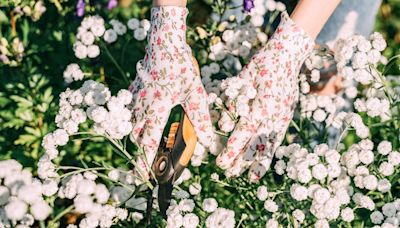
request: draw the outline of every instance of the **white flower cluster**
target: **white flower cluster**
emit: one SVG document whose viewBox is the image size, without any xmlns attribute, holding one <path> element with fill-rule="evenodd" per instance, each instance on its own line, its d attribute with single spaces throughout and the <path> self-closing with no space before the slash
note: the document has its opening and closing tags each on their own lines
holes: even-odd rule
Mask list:
<svg viewBox="0 0 400 228">
<path fill-rule="evenodd" d="M 270 12 L 269 17 L 274 17 L 270 20 L 272 20 L 276 17 L 278 12 L 282 12 L 286 10 L 286 6 L 281 2 L 273 0 L 269 0 L 265 1 L 261 0 L 256 0 L 253 2 L 254 6 L 251 10 L 249 14 L 245 12 L 244 11 L 242 6 L 244 1 L 238 0 L 231 0 L 228 4 L 228 8 L 222 16 L 223 19 L 231 19 L 233 18 L 240 22 L 244 21 L 248 15 L 250 15 L 250 21 L 254 26 L 259 27 L 263 26 L 265 21 L 263 20 L 266 18 L 266 14 Z M 211 16 L 214 21 L 219 21 L 221 16 L 215 13 Z"/>
<path fill-rule="evenodd" d="M 251 11 L 250 13 L 251 17 L 250 21 L 254 26 L 259 27 L 263 25 L 264 23 L 265 13 L 266 15 L 267 11 L 274 12 L 279 11 L 277 12 L 282 12 L 286 10 L 286 6 L 281 2 L 278 2 L 274 0 L 265 0 L 267 1 L 261 0 L 254 0 L 254 7 Z"/>
<path fill-rule="evenodd" d="M 210 47 L 209 59 L 215 61 L 220 61 L 224 60 L 223 64 L 226 69 L 234 69 L 240 71 L 242 66 L 236 62 L 238 61 L 237 57 L 248 58 L 253 45 L 257 43 L 257 41 L 266 41 L 266 36 L 259 35 L 261 39 L 258 38 L 258 33 L 262 33 L 250 23 L 234 27 L 229 23 L 225 26 L 228 28 L 224 30 L 221 38 L 215 38 L 213 43 Z"/>
<path fill-rule="evenodd" d="M 264 208 L 268 211 L 272 213 L 273 213 L 277 212 L 279 208 L 277 204 L 277 203 L 272 200 L 269 199 L 265 201 L 264 204 Z"/>
<path fill-rule="evenodd" d="M 140 21 L 136 18 L 132 18 L 128 21 L 127 26 L 123 23 L 116 19 L 111 19 L 108 23 L 112 26 L 107 30 L 104 19 L 98 15 L 94 16 L 88 16 L 83 19 L 81 24 L 78 28 L 77 36 L 77 40 L 74 45 L 73 49 L 76 57 L 80 59 L 91 58 L 95 58 L 100 55 L 100 50 L 99 46 L 95 44 L 96 39 L 103 37 L 105 42 L 110 43 L 115 43 L 119 36 L 126 34 L 128 28 L 133 31 L 133 36 L 136 40 L 141 41 L 145 39 L 150 28 L 150 22 L 146 19 Z"/>
<path fill-rule="evenodd" d="M 134 186 L 136 183 L 135 175 L 133 175 L 133 171 L 131 169 L 130 171 L 119 169 L 112 169 L 108 174 L 108 178 L 113 181 L 116 182 L 124 184 L 125 186 L 129 186 L 130 188 L 134 188 Z"/>
<path fill-rule="evenodd" d="M 329 149 L 328 145 L 322 144 L 316 145 L 312 153 L 307 150 L 308 149 L 303 148 L 298 144 L 291 144 L 288 146 L 280 146 L 274 155 L 279 159 L 275 166 L 275 172 L 282 176 L 286 172 L 287 176 L 292 179 L 304 184 L 314 181 L 324 183 L 328 177 L 331 179 L 337 178 L 341 175 L 340 157 L 340 153 L 333 149 Z M 288 161 L 286 163 L 285 161 L 287 157 Z"/>
<path fill-rule="evenodd" d="M 207 217 L 206 222 L 206 227 L 210 228 L 219 227 L 231 228 L 235 227 L 235 222 L 234 215 L 235 217 L 234 211 L 228 209 L 222 208 L 217 208 L 212 214 Z"/>
<path fill-rule="evenodd" d="M 189 187 L 189 190 L 190 194 L 195 196 L 200 194 L 202 187 L 200 184 L 195 182 L 196 183 L 192 183 Z"/>
<path fill-rule="evenodd" d="M 136 40 L 141 41 L 145 39 L 150 29 L 150 22 L 146 19 L 144 19 L 140 21 L 136 18 L 132 18 L 128 21 L 127 26 L 122 23 L 122 22 L 115 19 L 110 20 L 110 22 L 109 22 L 112 26 L 112 28 L 106 30 L 106 31 L 103 38 L 108 43 L 113 43 L 117 40 L 118 36 L 124 35 L 127 31 L 127 27 L 131 30 L 133 31 L 133 36 Z"/>
<path fill-rule="evenodd" d="M 74 63 L 72 63 L 67 66 L 68 67 L 64 70 L 63 74 L 64 80 L 66 83 L 70 83 L 74 81 L 79 81 L 83 79 L 84 78 L 84 74 L 80 68 L 78 64 Z"/>
<path fill-rule="evenodd" d="M 147 199 L 143 197 L 136 198 L 134 195 L 134 191 L 137 185 L 141 183 L 135 176 L 132 171 L 127 171 L 114 169 L 108 173 L 108 177 L 112 180 L 118 183 L 122 183 L 125 187 L 119 186 L 113 186 L 111 189 L 111 197 L 113 200 L 113 205 L 119 205 L 124 204 L 125 207 L 130 208 L 137 210 L 137 212 L 133 213 L 132 216 L 136 223 L 143 219 L 143 215 L 140 211 L 145 211 L 147 208 Z M 173 184 L 177 186 L 190 179 L 191 175 L 189 169 L 185 168 L 178 180 Z M 189 195 L 185 190 L 175 192 L 176 198 L 181 199 L 185 199 L 189 197 Z M 180 205 L 184 208 L 175 208 L 182 216 L 184 212 L 189 212 L 188 208 L 182 205 L 188 205 L 182 201 Z M 181 222 L 181 217 L 177 216 L 168 221 L 170 221 L 173 227 Z M 190 191 L 193 196 L 197 190 L 197 195 L 202 188 L 197 184 L 192 187 Z M 156 198 L 158 193 L 158 187 L 157 185 L 153 192 L 153 197 Z M 154 208 L 158 208 L 158 201 L 154 201 L 152 207 Z M 188 216 L 183 216 L 183 221 L 185 224 L 185 217 L 191 217 L 191 215 L 186 215 Z M 191 208 L 190 212 L 193 210 Z"/>
<path fill-rule="evenodd" d="M 210 112 L 213 123 L 217 122 L 220 130 L 227 133 L 232 131 L 234 128 L 236 123 L 236 119 L 240 116 L 246 116 L 249 114 L 251 101 L 256 97 L 257 91 L 251 83 L 251 82 L 245 80 L 237 77 L 232 77 L 224 80 L 220 83 L 220 87 L 223 93 L 218 95 L 212 91 L 209 95 L 209 100 L 210 104 L 214 104 L 216 107 L 216 109 L 222 109 L 221 115 L 217 110 L 213 110 Z"/>
<path fill-rule="evenodd" d="M 181 176 L 174 182 L 174 185 L 179 185 L 188 180 L 192 177 L 192 175 L 191 171 L 187 168 L 185 168 L 182 172 Z"/>
<path fill-rule="evenodd" d="M 376 154 L 373 150 L 374 145 L 372 141 L 368 139 L 363 139 L 358 144 L 354 144 L 342 155 L 341 162 L 346 168 L 349 175 L 354 177 L 353 180 L 356 187 L 361 189 L 374 190 L 384 193 L 390 192 L 391 184 L 389 180 L 384 177 L 392 176 L 395 172 L 397 167 L 400 163 L 400 153 L 396 151 L 392 151 L 392 147 L 391 143 L 387 141 L 383 141 L 378 144 L 377 149 L 378 155 L 381 159 L 377 159 Z M 377 167 L 377 173 L 373 168 Z"/>
<path fill-rule="evenodd" d="M 306 69 L 303 73 L 299 75 L 300 83 L 300 89 L 303 94 L 309 94 L 311 89 L 310 84 L 319 85 L 316 83 L 321 82 L 321 74 L 325 70 L 324 67 L 329 66 L 327 69 L 328 73 L 337 63 L 332 55 L 323 48 L 319 49 L 315 49 L 305 61 L 305 65 Z M 338 95 L 349 98 L 351 98 L 346 100 L 354 99 L 358 94 L 357 88 L 355 84 L 352 80 L 346 78 L 342 80 L 342 91 L 337 92 Z M 323 82 L 321 83 L 327 83 L 330 81 L 335 80 L 339 76 L 337 75 L 330 77 L 326 78 L 322 78 Z"/>
<path fill-rule="evenodd" d="M 167 227 L 174 227 L 194 228 L 199 225 L 199 218 L 193 211 L 195 207 L 195 202 L 191 199 L 189 199 L 189 195 L 185 190 L 180 190 L 175 193 L 175 197 L 182 200 L 178 203 L 173 199 L 167 211 Z M 205 198 L 202 203 L 202 209 L 204 212 L 209 214 L 205 222 L 205 226 L 209 228 L 220 227 L 227 227 L 225 228 L 235 227 L 234 212 L 230 210 L 223 208 L 219 208 L 216 199 L 212 198 Z M 196 188 L 192 184 L 190 188 L 191 190 L 197 192 L 191 195 L 197 195 L 199 192 L 198 188 L 199 184 Z M 192 190 L 195 188 L 197 190 Z"/>
<path fill-rule="evenodd" d="M 381 211 L 377 210 L 373 212 L 370 216 L 371 221 L 374 225 L 375 224 L 374 228 L 392 228 L 399 227 L 400 225 L 400 199 L 395 199 L 394 201 L 387 203 L 386 203 L 382 206 Z"/>
<path fill-rule="evenodd" d="M 55 194 L 57 190 L 56 183 L 45 182 L 43 183 L 37 179 L 33 178 L 31 172 L 23 168 L 21 164 L 16 161 L 17 160 L 8 160 L 0 161 L 0 227 L 31 227 L 35 221 L 43 221 L 52 213 L 52 209 L 44 199 L 45 196 L 51 196 Z"/>
<path fill-rule="evenodd" d="M 375 32 L 371 35 L 369 40 L 362 36 L 358 35 L 352 36 L 346 39 L 342 39 L 335 43 L 334 51 L 335 53 L 335 58 L 338 63 L 338 70 L 345 80 L 354 80 L 364 85 L 371 84 L 375 78 L 375 83 L 379 81 L 376 71 L 371 68 L 375 67 L 382 58 L 381 52 L 386 48 L 386 43 L 384 39 L 381 34 Z"/>
<path fill-rule="evenodd" d="M 268 220 L 265 226 L 265 228 L 278 228 L 279 226 L 279 224 L 277 220 L 273 218 L 272 218 Z"/>
<path fill-rule="evenodd" d="M 261 29 L 264 23 L 264 16 L 268 9 L 272 11 L 278 10 L 282 10 L 284 6 L 282 3 L 277 3 L 272 0 L 270 0 L 266 6 L 262 0 L 255 0 L 256 7 L 252 11 L 250 15 L 250 21 L 244 20 L 244 14 L 240 7 L 234 7 L 242 4 L 244 2 L 235 0 L 228 4 L 232 5 L 232 9 L 227 10 L 223 16 L 222 22 L 218 26 L 218 32 L 222 33 L 221 35 L 213 36 L 210 43 L 210 53 L 208 53 L 208 58 L 213 61 L 223 61 L 222 64 L 229 72 L 233 71 L 237 73 L 241 70 L 242 66 L 238 58 L 239 57 L 247 59 L 251 56 L 251 51 L 256 45 L 266 43 L 267 39 L 267 35 Z M 207 33 L 204 29 L 198 28 L 197 30 L 201 38 L 203 39 L 207 37 Z M 211 17 L 217 21 L 219 21 L 220 15 L 215 15 Z"/>
<path fill-rule="evenodd" d="M 207 157 L 208 153 L 205 149 L 204 147 L 197 143 L 195 149 L 191 158 L 191 165 L 195 167 L 197 167 L 201 165 L 203 160 L 204 161 Z"/>
<path fill-rule="evenodd" d="M 307 95 L 300 95 L 300 103 L 301 117 L 306 118 L 312 119 L 317 122 L 321 123 L 324 122 L 328 123 L 332 123 L 338 110 L 341 110 L 346 105 L 346 101 L 341 96 L 337 95 L 325 95 L 309 94 Z"/>
<path fill-rule="evenodd" d="M 359 114 L 351 112 L 346 113 L 346 112 L 341 111 L 343 112 L 339 112 L 336 116 L 332 116 L 332 118 L 328 118 L 327 122 L 327 126 L 332 126 L 335 128 L 340 129 L 344 125 L 347 127 L 353 127 L 355 130 L 357 136 L 363 139 L 368 137 L 369 133 L 369 128 L 364 124 L 362 119 Z"/>
<path fill-rule="evenodd" d="M 334 57 L 337 62 L 339 74 L 343 76 L 342 86 L 343 90 L 336 95 L 326 96 L 322 96 L 310 94 L 310 87 L 306 74 L 300 74 L 300 86 L 302 93 L 300 99 L 301 115 L 305 118 L 311 118 L 318 122 L 325 122 L 327 126 L 332 126 L 339 129 L 346 123 L 355 128 L 357 134 L 360 138 L 364 138 L 368 136 L 369 132 L 368 128 L 363 124 L 360 115 L 353 113 L 348 113 L 340 111 L 349 107 L 350 105 L 347 101 L 351 99 L 356 98 L 359 93 L 356 87 L 355 81 L 365 85 L 369 85 L 373 82 L 373 87 L 367 87 L 363 95 L 367 98 L 357 98 L 354 103 L 355 109 L 359 112 L 366 112 L 368 116 L 373 117 L 379 116 L 382 121 L 390 120 L 391 114 L 389 101 L 383 91 L 382 80 L 379 76 L 375 68 L 378 62 L 382 60 L 381 51 L 387 46 L 382 36 L 378 33 L 373 33 L 368 41 L 363 36 L 356 35 L 344 40 L 336 41 Z M 311 82 L 318 82 L 320 75 L 320 71 L 327 60 L 315 50 L 312 55 L 305 61 L 305 65 L 310 72 Z M 349 99 L 344 99 L 345 95 Z"/>
<path fill-rule="evenodd" d="M 42 145 L 45 150 L 45 154 L 40 159 L 38 163 L 38 171 L 39 177 L 43 179 L 57 177 L 57 173 L 54 171 L 55 167 L 51 160 L 55 159 L 58 155 L 57 147 L 65 145 L 69 140 L 69 136 L 77 132 L 80 124 L 86 121 L 88 118 L 94 122 L 93 130 L 97 134 L 104 135 L 116 139 L 121 139 L 132 131 L 131 115 L 131 111 L 126 107 L 131 103 L 132 95 L 128 90 L 120 90 L 117 96 L 111 96 L 109 89 L 102 84 L 88 79 L 78 90 L 72 90 L 68 89 L 64 92 L 60 94 L 60 108 L 55 120 L 59 128 L 52 133 L 47 134 L 43 139 Z"/>
<path fill-rule="evenodd" d="M 356 99 L 354 103 L 355 109 L 359 112 L 366 112 L 368 116 L 372 117 L 376 117 L 379 116 L 381 120 L 382 121 L 386 121 L 390 119 L 391 117 L 389 99 L 385 98 L 380 99 L 376 97 L 371 97 L 364 99 L 365 98 L 360 98 Z"/>
<path fill-rule="evenodd" d="M 306 94 L 310 93 L 310 85 L 307 79 L 307 75 L 309 77 L 311 82 L 313 83 L 317 83 L 320 79 L 320 70 L 323 68 L 324 64 L 324 60 L 323 58 L 317 50 L 313 50 L 309 56 L 305 61 L 304 64 L 306 67 L 310 72 L 309 74 L 302 73 L 299 75 L 300 85 L 300 89 L 301 93 Z"/>
<path fill-rule="evenodd" d="M 326 223 L 323 221 L 337 220 L 341 215 L 343 220 L 351 221 L 354 217 L 353 213 L 350 208 L 342 208 L 350 203 L 353 192 L 350 182 L 350 178 L 343 172 L 343 168 L 340 162 L 341 155 L 338 151 L 331 149 L 325 144 L 319 144 L 310 152 L 303 148 L 298 144 L 290 144 L 292 145 L 279 147 L 276 152 L 276 156 L 279 160 L 275 163 L 275 172 L 280 175 L 285 175 L 296 182 L 290 186 L 290 194 L 293 199 L 297 201 L 303 201 L 311 199 L 311 206 L 309 209 L 314 216 L 319 219 L 319 223 Z M 300 212 L 296 212 L 299 217 L 298 222 L 302 222 L 302 217 Z"/>
<path fill-rule="evenodd" d="M 180 227 L 189 228 L 194 228 L 198 226 L 199 224 L 199 219 L 197 215 L 193 213 L 192 213 L 195 207 L 195 204 L 193 200 L 185 198 L 180 201 L 179 204 L 174 200 L 171 201 L 171 204 L 167 211 L 168 218 L 167 221 L 167 227 L 176 228 Z"/>
<path fill-rule="evenodd" d="M 362 119 L 358 113 L 340 111 L 348 107 L 348 102 L 344 99 L 342 95 L 335 95 L 337 94 L 329 95 L 307 94 L 306 95 L 300 94 L 300 113 L 301 117 L 311 119 L 319 123 L 325 123 L 327 127 L 333 126 L 332 127 L 340 130 L 344 125 L 346 126 L 353 127 L 356 131 L 357 136 L 364 138 L 368 137 L 369 133 L 369 128 L 363 123 Z M 378 102 L 374 104 L 376 105 L 381 104 L 377 107 L 369 106 L 370 107 L 383 117 L 388 117 L 388 104 L 386 107 L 386 100 L 382 100 L 382 103 L 380 103 L 378 98 Z M 364 102 L 360 99 L 356 99 L 355 106 L 358 111 L 363 110 L 364 106 Z"/>
<path fill-rule="evenodd" d="M 234 121 L 231 119 L 232 115 L 235 119 L 240 116 L 246 116 L 249 114 L 251 101 L 256 97 L 257 93 L 256 89 L 251 82 L 238 77 L 226 78 L 228 79 L 223 80 L 220 86 L 224 92 L 224 96 L 222 97 L 227 108 L 227 110 L 222 113 L 219 125 L 221 129 L 226 129 L 222 131 L 228 132 L 232 131 L 234 126 L 230 126 L 233 124 L 229 121 Z M 224 126 L 227 125 L 227 127 Z"/>
<path fill-rule="evenodd" d="M 107 29 L 104 34 L 103 39 L 108 43 L 114 43 L 117 39 L 119 34 L 120 35 L 124 35 L 127 31 L 127 27 L 120 21 L 115 19 L 111 19 L 109 23 L 110 25 L 111 23 L 112 28 Z"/>
<path fill-rule="evenodd" d="M 85 81 L 79 90 L 72 90 L 68 89 L 60 95 L 60 108 L 55 120 L 59 128 L 63 128 L 70 134 L 76 133 L 78 129 L 78 125 L 86 121 L 86 117 L 94 122 L 94 131 L 98 134 L 106 134 L 115 139 L 120 139 L 129 134 L 132 129 L 131 120 L 131 111 L 126 107 L 131 103 L 132 95 L 128 90 L 120 90 L 116 96 L 111 96 L 109 89 L 102 84 L 91 80 Z"/>
<path fill-rule="evenodd" d="M 80 222 L 78 226 L 82 228 L 107 227 L 111 227 L 113 223 L 119 220 L 125 220 L 128 215 L 127 209 L 117 208 L 109 204 L 107 204 L 110 198 L 110 193 L 107 187 L 103 184 L 95 182 L 97 175 L 92 172 L 86 172 L 83 174 L 76 174 L 63 179 L 58 192 L 58 197 L 62 199 L 65 198 L 73 200 L 74 204 L 74 210 L 78 213 L 86 215 Z"/>
<path fill-rule="evenodd" d="M 133 31 L 134 37 L 136 40 L 141 41 L 145 39 L 150 29 L 151 25 L 149 20 L 145 19 L 144 19 L 140 21 L 139 20 L 135 18 L 131 18 L 130 20 L 129 18 L 127 25 L 129 29 Z"/>
<path fill-rule="evenodd" d="M 375 209 L 376 206 L 373 200 L 368 196 L 361 193 L 356 193 L 352 196 L 352 200 L 356 203 L 358 207 L 363 208 L 365 208 L 371 211 Z"/>
<path fill-rule="evenodd" d="M 246 60 L 250 58 L 252 54 L 251 50 L 253 50 L 256 46 L 261 45 L 267 42 L 267 35 L 259 29 L 264 20 L 262 16 L 268 11 L 284 10 L 284 4 L 270 0 L 264 4 L 261 0 L 254 3 L 263 6 L 254 8 L 250 17 L 257 17 L 250 22 L 241 20 L 243 12 L 239 9 L 231 9 L 226 12 L 223 20 L 218 27 L 218 32 L 223 33 L 219 36 L 213 36 L 210 43 L 210 51 L 208 54 L 208 58 L 213 61 L 208 65 L 204 65 L 201 69 L 202 81 L 211 99 L 210 103 L 215 103 L 217 107 L 224 105 L 226 101 L 226 106 L 231 114 L 224 112 L 221 114 L 215 110 L 211 110 L 211 114 L 213 122 L 217 122 L 220 118 L 222 119 L 219 124 L 225 132 L 230 132 L 234 128 L 234 123 L 231 117 L 246 116 L 249 111 L 249 101 L 255 97 L 256 91 L 254 87 L 248 82 L 238 79 L 229 80 L 229 78 L 223 81 L 212 77 L 220 72 L 230 72 L 232 76 L 237 73 L 243 68 L 239 58 Z M 205 30 L 198 27 L 197 31 L 202 39 L 206 38 L 208 34 Z M 238 1 L 232 1 L 232 6 L 243 4 Z M 260 25 L 260 16 L 262 21 Z"/>
<path fill-rule="evenodd" d="M 74 44 L 73 48 L 75 55 L 78 59 L 92 58 L 96 58 L 100 54 L 100 50 L 99 46 L 95 44 L 96 38 L 100 38 L 105 32 L 105 27 L 103 18 L 97 15 L 93 16 L 88 16 L 83 19 L 78 29 L 76 36 L 77 39 Z"/>
<path fill-rule="evenodd" d="M 310 73 L 308 74 L 303 73 L 299 75 L 301 92 L 300 97 L 300 110 L 301 117 L 311 119 L 319 123 L 325 123 L 327 127 L 331 126 L 337 129 L 341 129 L 346 120 L 349 125 L 357 129 L 356 133 L 359 137 L 364 138 L 368 136 L 369 130 L 362 122 L 361 118 L 357 114 L 349 112 L 349 113 L 342 111 L 349 108 L 351 105 L 349 101 L 357 96 L 358 92 L 356 87 L 351 83 L 343 83 L 344 91 L 337 94 L 326 95 L 310 94 L 310 86 L 309 81 L 312 83 L 317 83 L 320 79 L 320 72 L 323 66 L 331 64 L 329 63 L 334 60 L 322 52 L 323 51 L 314 50 L 310 56 L 306 59 L 305 64 Z M 345 96 L 351 99 L 344 99 Z"/>
<path fill-rule="evenodd" d="M 191 158 L 191 166 L 197 167 L 201 165 L 202 165 L 203 161 L 206 161 L 208 157 L 209 152 L 214 155 L 216 156 L 222 151 L 227 139 L 226 137 L 222 137 L 217 134 L 214 134 L 213 145 L 207 150 L 200 144 L 196 144 L 196 145 L 195 149 Z M 211 110 L 210 112 L 212 119 L 213 123 L 216 123 L 219 119 L 220 116 L 218 111 L 216 110 Z"/>
</svg>

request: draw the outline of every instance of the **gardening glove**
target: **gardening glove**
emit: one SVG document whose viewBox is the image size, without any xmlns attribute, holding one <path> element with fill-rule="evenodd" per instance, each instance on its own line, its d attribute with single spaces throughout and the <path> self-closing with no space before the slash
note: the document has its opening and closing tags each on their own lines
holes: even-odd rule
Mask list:
<svg viewBox="0 0 400 228">
<path fill-rule="evenodd" d="M 314 42 L 305 32 L 292 21 L 287 13 L 283 12 L 281 17 L 281 21 L 277 29 L 271 38 L 265 46 L 255 54 L 247 65 L 238 76 L 238 77 L 251 81 L 257 89 L 257 94 L 250 107 L 250 112 L 248 116 L 241 117 L 233 132 L 229 138 L 226 147 L 223 151 L 217 158 L 217 165 L 226 171 L 226 175 L 232 177 L 241 175 L 245 170 L 249 169 L 249 177 L 251 181 L 255 181 L 261 178 L 269 168 L 276 148 L 281 144 L 290 121 L 292 119 L 295 106 L 299 96 L 298 81 L 298 76 L 301 65 L 314 46 Z"/>
<path fill-rule="evenodd" d="M 137 166 L 140 170 L 143 178 L 148 178 L 150 169 L 157 152 L 164 129 L 169 117 L 170 111 L 173 107 L 179 104 L 181 105 L 189 118 L 195 130 L 199 142 L 206 148 L 210 145 L 213 133 L 209 110 L 208 96 L 202 84 L 199 74 L 197 63 L 193 57 L 191 49 L 186 42 L 186 17 L 188 13 L 188 8 L 172 6 L 163 6 L 151 8 L 151 28 L 148 38 L 148 43 L 146 47 L 146 54 L 143 60 L 139 61 L 137 65 L 137 75 L 134 81 L 130 86 L 130 90 L 133 94 L 133 130 L 131 135 L 131 139 L 136 141 L 140 147 L 144 149 L 144 154 L 137 157 Z"/>
</svg>

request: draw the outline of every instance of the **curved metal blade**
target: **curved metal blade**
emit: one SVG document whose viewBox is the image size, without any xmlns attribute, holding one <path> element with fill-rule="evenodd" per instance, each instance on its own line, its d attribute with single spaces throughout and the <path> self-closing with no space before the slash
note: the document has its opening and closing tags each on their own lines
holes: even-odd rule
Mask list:
<svg viewBox="0 0 400 228">
<path fill-rule="evenodd" d="M 166 212 L 170 204 L 171 199 L 172 195 L 173 185 L 171 182 L 167 182 L 167 183 L 159 185 L 158 194 L 158 200 L 160 211 L 162 215 L 166 220 L 167 217 Z"/>
</svg>

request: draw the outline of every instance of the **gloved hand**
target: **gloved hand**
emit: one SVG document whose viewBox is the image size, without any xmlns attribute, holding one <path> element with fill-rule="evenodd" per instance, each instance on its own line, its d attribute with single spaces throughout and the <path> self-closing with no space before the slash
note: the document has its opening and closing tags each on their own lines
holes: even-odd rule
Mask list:
<svg viewBox="0 0 400 228">
<path fill-rule="evenodd" d="M 143 60 L 139 61 L 137 65 L 137 75 L 130 88 L 133 94 L 133 130 L 131 136 L 144 150 L 144 156 L 139 156 L 137 160 L 138 166 L 144 174 L 143 178 L 148 178 L 150 169 L 157 152 L 164 128 L 167 123 L 171 108 L 179 104 L 182 106 L 195 129 L 198 140 L 204 147 L 209 147 L 213 136 L 212 125 L 209 113 L 209 109 L 208 96 L 202 84 L 199 74 L 192 57 L 192 53 L 190 48 L 186 42 L 186 17 L 188 13 L 187 9 L 183 7 L 171 6 L 160 6 L 151 9 L 151 28 L 148 38 L 148 43 L 146 47 L 146 54 Z"/>
<path fill-rule="evenodd" d="M 307 56 L 312 51 L 314 44 L 313 40 L 299 27 L 290 18 L 286 12 L 282 12 L 281 21 L 276 31 L 266 45 L 254 55 L 248 64 L 237 77 L 240 77 L 253 82 L 257 89 L 257 94 L 250 107 L 250 111 L 249 115 L 245 117 L 241 117 L 233 132 L 228 140 L 227 146 L 223 152 L 217 157 L 217 165 L 226 170 L 226 175 L 233 177 L 238 176 L 249 168 L 249 176 L 250 180 L 255 181 L 262 177 L 269 168 L 276 148 L 281 144 L 290 121 L 292 119 L 295 106 L 299 96 L 298 81 L 298 76 L 301 65 Z"/>
</svg>

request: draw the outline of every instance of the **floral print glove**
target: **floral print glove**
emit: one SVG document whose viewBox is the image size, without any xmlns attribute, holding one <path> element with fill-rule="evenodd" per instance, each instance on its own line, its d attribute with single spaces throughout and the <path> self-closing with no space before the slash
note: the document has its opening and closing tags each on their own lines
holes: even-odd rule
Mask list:
<svg viewBox="0 0 400 228">
<path fill-rule="evenodd" d="M 143 60 L 139 61 L 137 65 L 137 75 L 134 81 L 130 86 L 130 90 L 133 94 L 133 130 L 131 136 L 144 150 L 144 156 L 139 156 L 137 162 L 143 173 L 146 179 L 157 152 L 164 128 L 167 123 L 171 108 L 179 104 L 182 106 L 195 129 L 199 142 L 205 147 L 209 147 L 213 136 L 212 125 L 209 113 L 209 106 L 207 94 L 202 84 L 197 67 L 190 48 L 186 42 L 186 17 L 188 13 L 187 8 L 174 6 L 163 6 L 151 8 L 151 28 L 148 38 L 148 43 L 146 47 L 146 54 Z"/>
<path fill-rule="evenodd" d="M 238 76 L 254 83 L 257 90 L 257 96 L 252 102 L 249 115 L 240 119 L 233 132 L 228 140 L 227 146 L 224 150 L 217 158 L 217 165 L 226 170 L 226 175 L 233 177 L 238 176 L 249 168 L 249 176 L 250 180 L 255 181 L 261 178 L 269 168 L 275 151 L 282 141 L 291 119 L 299 96 L 298 83 L 298 74 L 301 66 L 306 57 L 312 50 L 315 42 L 299 27 L 290 18 L 286 12 L 282 12 L 281 21 L 276 31 L 269 41 L 259 52 L 254 55 L 250 61 Z"/>
</svg>

